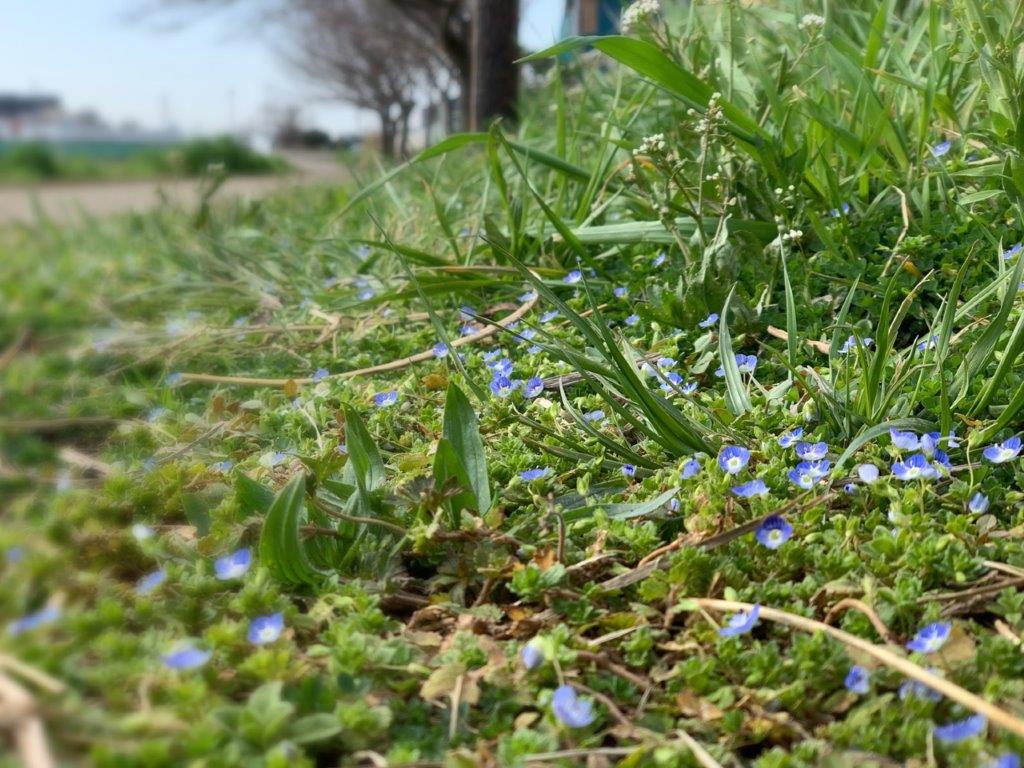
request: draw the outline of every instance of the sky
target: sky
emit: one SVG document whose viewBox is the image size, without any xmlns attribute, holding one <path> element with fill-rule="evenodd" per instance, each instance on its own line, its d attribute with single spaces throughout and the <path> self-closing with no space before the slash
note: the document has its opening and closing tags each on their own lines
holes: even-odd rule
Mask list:
<svg viewBox="0 0 1024 768">
<path fill-rule="evenodd" d="M 0 92 L 41 92 L 59 96 L 69 111 L 92 109 L 114 125 L 131 120 L 153 129 L 171 124 L 191 135 L 252 129 L 266 123 L 269 115 L 285 106 L 300 106 L 301 123 L 337 133 L 361 131 L 376 125 L 372 115 L 320 102 L 314 90 L 290 72 L 267 40 L 237 27 L 238 14 L 192 15 L 192 23 L 172 31 L 166 30 L 168 17 L 158 23 L 151 15 L 138 19 L 140 9 L 152 7 L 154 0 L 0 0 L 4 30 L 0 54 Z M 540 48 L 556 40 L 562 21 L 563 0 L 523 0 L 520 37 L 525 48 Z"/>
</svg>

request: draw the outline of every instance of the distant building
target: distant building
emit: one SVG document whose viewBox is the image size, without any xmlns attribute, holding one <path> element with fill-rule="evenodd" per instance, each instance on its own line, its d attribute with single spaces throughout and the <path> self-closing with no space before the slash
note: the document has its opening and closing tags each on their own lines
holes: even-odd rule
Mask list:
<svg viewBox="0 0 1024 768">
<path fill-rule="evenodd" d="M 45 143 L 66 152 L 103 156 L 123 156 L 146 148 L 174 145 L 182 140 L 181 134 L 175 129 L 149 130 L 129 122 L 116 126 L 109 125 L 94 112 L 88 111 L 72 114 L 63 109 L 59 98 L 51 95 L 21 95 L 0 93 L 0 151 L 15 144 L 29 142 Z"/>
<path fill-rule="evenodd" d="M 566 9 L 564 19 L 564 36 L 580 36 L 616 34 L 619 30 L 619 23 L 624 4 L 622 0 L 566 0 Z"/>
</svg>

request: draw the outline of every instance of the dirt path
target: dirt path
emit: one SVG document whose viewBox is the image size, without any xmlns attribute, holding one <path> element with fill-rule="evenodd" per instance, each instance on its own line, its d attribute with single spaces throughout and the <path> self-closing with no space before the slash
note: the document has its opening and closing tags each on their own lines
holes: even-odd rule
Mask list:
<svg viewBox="0 0 1024 768">
<path fill-rule="evenodd" d="M 200 196 L 200 181 L 196 179 L 162 179 L 153 180 L 82 183 L 55 183 L 30 186 L 0 187 L 0 224 L 15 222 L 31 223 L 44 216 L 58 223 L 66 223 L 86 217 L 104 216 L 134 211 L 144 211 L 164 204 L 192 206 L 198 203 Z M 232 197 L 257 197 L 294 186 L 343 181 L 346 177 L 345 169 L 328 154 L 312 153 L 287 153 L 286 158 L 295 170 L 288 174 L 273 176 L 235 177 L 226 181 L 216 193 L 216 199 L 223 200 Z"/>
</svg>

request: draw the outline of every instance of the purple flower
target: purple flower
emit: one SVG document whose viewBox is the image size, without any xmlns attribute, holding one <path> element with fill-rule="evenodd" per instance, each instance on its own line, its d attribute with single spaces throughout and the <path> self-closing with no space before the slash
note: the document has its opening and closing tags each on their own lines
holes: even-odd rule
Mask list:
<svg viewBox="0 0 1024 768">
<path fill-rule="evenodd" d="M 653 258 L 651 262 L 651 266 L 655 268 L 659 267 L 663 264 L 667 257 L 663 251 Z"/>
<path fill-rule="evenodd" d="M 583 728 L 594 722 L 595 716 L 591 702 L 580 698 L 572 686 L 566 684 L 558 687 L 555 691 L 552 698 L 552 708 L 555 715 L 558 719 L 571 728 Z"/>
<path fill-rule="evenodd" d="M 655 362 L 659 368 L 670 368 L 675 367 L 678 363 L 675 359 L 668 357 L 661 357 Z"/>
<path fill-rule="evenodd" d="M 373 399 L 376 406 L 381 408 L 395 405 L 398 400 L 398 394 L 396 389 L 375 394 Z"/>
<path fill-rule="evenodd" d="M 918 437 L 915 433 L 908 431 L 901 431 L 894 428 L 890 428 L 889 433 L 891 441 L 894 447 L 901 450 L 917 450 L 920 446 L 920 441 Z"/>
<path fill-rule="evenodd" d="M 47 624 L 55 622 L 61 615 L 60 609 L 55 606 L 47 606 L 35 612 L 26 615 L 7 624 L 7 634 L 14 636 L 19 635 L 36 629 Z"/>
<path fill-rule="evenodd" d="M 904 461 L 897 461 L 892 464 L 891 469 L 893 476 L 902 481 L 911 481 L 921 479 L 934 479 L 939 473 L 923 454 L 917 452 Z"/>
<path fill-rule="evenodd" d="M 685 462 L 681 470 L 680 475 L 681 479 L 684 480 L 690 479 L 700 472 L 701 468 L 701 462 L 696 458 L 691 458 Z"/>
<path fill-rule="evenodd" d="M 313 382 L 317 382 L 321 381 L 327 377 L 330 373 L 325 368 L 319 368 L 312 374 L 311 379 Z"/>
<path fill-rule="evenodd" d="M 716 313 L 711 313 L 703 320 L 698 323 L 698 327 L 705 329 L 711 327 L 717 323 L 719 319 L 719 315 Z"/>
<path fill-rule="evenodd" d="M 584 421 L 590 422 L 601 421 L 605 419 L 605 413 L 602 409 L 597 409 L 583 414 Z"/>
<path fill-rule="evenodd" d="M 910 650 L 922 653 L 933 653 L 942 648 L 950 636 L 952 625 L 947 622 L 936 622 L 927 625 L 919 630 L 914 637 L 906 643 L 906 647 Z"/>
<path fill-rule="evenodd" d="M 1019 756 L 1014 753 L 1004 753 L 996 758 L 988 764 L 988 768 L 1021 768 L 1021 761 Z"/>
<path fill-rule="evenodd" d="M 983 715 L 975 714 L 963 720 L 952 722 L 942 726 L 934 726 L 933 731 L 934 736 L 940 741 L 947 743 L 956 743 L 981 734 L 986 729 L 987 721 Z"/>
<path fill-rule="evenodd" d="M 759 479 L 755 479 L 733 487 L 730 489 L 737 497 L 744 498 L 750 498 L 767 494 L 769 490 L 763 480 Z"/>
<path fill-rule="evenodd" d="M 159 569 L 141 578 L 138 582 L 135 590 L 137 594 L 142 595 L 150 592 L 158 587 L 166 580 L 167 575 L 165 569 Z"/>
<path fill-rule="evenodd" d="M 868 693 L 870 689 L 870 674 L 867 669 L 858 665 L 853 665 L 850 669 L 844 681 L 845 687 L 852 692 L 857 694 L 864 695 Z"/>
<path fill-rule="evenodd" d="M 559 310 L 555 309 L 543 313 L 540 317 L 540 321 L 543 323 L 547 323 L 559 316 Z"/>
<path fill-rule="evenodd" d="M 757 355 L 749 355 L 737 354 L 735 359 L 739 372 L 753 374 L 758 361 Z"/>
<path fill-rule="evenodd" d="M 520 478 L 528 483 L 546 476 L 550 473 L 550 468 L 534 468 L 526 470 L 520 473 Z"/>
<path fill-rule="evenodd" d="M 797 443 L 795 451 L 798 457 L 803 460 L 812 461 L 816 461 L 825 458 L 828 453 L 828 445 L 824 442 L 810 443 L 802 441 Z"/>
<path fill-rule="evenodd" d="M 788 476 L 791 482 L 798 487 L 807 490 L 811 489 L 816 484 L 823 481 L 827 476 L 831 465 L 828 460 L 821 460 L 817 461 L 802 461 L 793 469 L 788 472 Z"/>
<path fill-rule="evenodd" d="M 492 371 L 492 375 L 496 377 L 499 376 L 510 377 L 513 372 L 513 364 L 511 360 L 505 356 L 500 359 L 494 360 L 493 358 L 487 362 L 487 367 Z"/>
<path fill-rule="evenodd" d="M 509 396 L 522 384 L 521 380 L 512 380 L 503 375 L 495 375 L 489 385 L 492 394 L 500 398 L 504 398 Z"/>
<path fill-rule="evenodd" d="M 740 611 L 734 614 L 727 620 L 726 625 L 722 627 L 718 630 L 718 634 L 723 637 L 730 637 L 748 633 L 757 624 L 760 612 L 760 605 L 755 603 L 749 611 Z"/>
<path fill-rule="evenodd" d="M 936 158 L 942 157 L 950 151 L 952 144 L 949 140 L 944 140 L 931 148 L 931 154 Z"/>
<path fill-rule="evenodd" d="M 579 270 L 573 270 L 566 274 L 563 279 L 563 282 L 567 284 L 574 284 L 579 283 L 582 279 L 582 272 Z"/>
<path fill-rule="evenodd" d="M 680 502 L 678 498 L 674 498 L 669 501 L 668 507 L 670 511 L 674 513 L 679 511 L 681 506 Z"/>
<path fill-rule="evenodd" d="M 254 618 L 249 625 L 247 636 L 250 643 L 257 645 L 269 644 L 277 640 L 282 634 L 284 627 L 283 614 L 279 612 Z"/>
<path fill-rule="evenodd" d="M 631 464 L 625 464 L 621 467 L 621 471 L 624 476 L 631 478 L 635 476 L 636 470 L 635 465 Z"/>
<path fill-rule="evenodd" d="M 466 323 L 461 326 L 460 331 L 461 336 L 469 336 L 477 332 L 478 329 L 471 323 Z"/>
<path fill-rule="evenodd" d="M 191 670 L 205 665 L 212 655 L 212 652 L 200 650 L 190 646 L 186 646 L 163 656 L 164 663 L 168 668 L 180 670 Z"/>
<path fill-rule="evenodd" d="M 861 481 L 866 484 L 873 484 L 879 479 L 879 468 L 875 465 L 871 463 L 859 464 L 856 470 Z"/>
<path fill-rule="evenodd" d="M 969 501 L 968 508 L 971 513 L 978 515 L 982 514 L 988 510 L 990 503 L 989 498 L 984 494 L 980 492 L 976 492 Z"/>
<path fill-rule="evenodd" d="M 637 314 L 631 314 L 624 320 L 625 324 L 630 327 L 634 326 L 638 323 L 640 319 Z"/>
<path fill-rule="evenodd" d="M 1014 436 L 1010 438 L 1002 443 L 997 443 L 989 446 L 984 449 L 983 454 L 986 459 L 993 463 L 1004 463 L 1016 459 L 1020 453 L 1021 449 L 1021 437 Z"/>
<path fill-rule="evenodd" d="M 617 298 L 624 298 L 627 294 L 627 290 L 625 286 L 616 286 L 613 290 L 613 295 Z"/>
<path fill-rule="evenodd" d="M 449 346 L 445 343 L 440 341 L 433 346 L 432 351 L 435 358 L 443 358 L 448 356 L 450 352 Z"/>
<path fill-rule="evenodd" d="M 665 392 L 669 394 L 673 393 L 682 385 L 683 381 L 682 377 L 677 373 L 673 371 L 669 371 L 665 376 L 665 380 L 661 383 L 660 388 Z"/>
<path fill-rule="evenodd" d="M 737 474 L 748 464 L 750 456 L 750 452 L 742 446 L 726 446 L 720 453 L 717 460 L 720 467 L 726 472 L 731 475 Z"/>
<path fill-rule="evenodd" d="M 252 563 L 251 552 L 249 548 L 242 548 L 232 553 L 216 559 L 214 564 L 215 574 L 218 579 L 223 581 L 237 579 L 244 575 L 249 569 Z"/>
<path fill-rule="evenodd" d="M 793 527 L 780 515 L 769 515 L 755 531 L 755 538 L 762 545 L 772 550 L 777 549 L 792 537 Z"/>
<path fill-rule="evenodd" d="M 1002 258 L 1005 260 L 1009 260 L 1021 253 L 1022 250 L 1024 250 L 1024 244 L 1019 242 L 1013 246 L 1002 253 Z"/>
<path fill-rule="evenodd" d="M 524 667 L 528 670 L 533 670 L 544 661 L 544 655 L 538 643 L 530 641 L 520 650 L 520 659 Z"/>
<path fill-rule="evenodd" d="M 531 377 L 525 384 L 523 388 L 523 394 L 526 398 L 531 399 L 540 395 L 544 388 L 544 383 L 542 379 L 538 377 Z"/>
<path fill-rule="evenodd" d="M 785 433 L 778 438 L 778 444 L 785 449 L 794 445 L 803 435 L 803 427 L 798 427 Z"/>
</svg>

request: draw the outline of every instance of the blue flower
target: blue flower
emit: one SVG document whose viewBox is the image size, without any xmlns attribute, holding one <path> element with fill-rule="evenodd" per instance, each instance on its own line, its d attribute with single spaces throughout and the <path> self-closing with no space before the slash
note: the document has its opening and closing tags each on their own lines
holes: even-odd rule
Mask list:
<svg viewBox="0 0 1024 768">
<path fill-rule="evenodd" d="M 737 354 L 735 358 L 738 369 L 740 373 L 748 373 L 753 374 L 758 361 L 757 355 L 749 355 Z"/>
<path fill-rule="evenodd" d="M 952 722 L 942 726 L 934 726 L 933 731 L 934 736 L 940 741 L 947 743 L 956 743 L 981 734 L 986 729 L 987 721 L 983 715 L 975 714 L 963 720 Z"/>
<path fill-rule="evenodd" d="M 136 523 L 132 525 L 131 530 L 133 537 L 138 541 L 143 541 L 153 537 L 155 533 L 154 529 L 142 523 Z"/>
<path fill-rule="evenodd" d="M 219 580 L 230 580 L 237 579 L 244 575 L 250 568 L 252 561 L 251 552 L 249 548 L 242 548 L 232 553 L 216 559 L 214 563 L 214 567 L 216 576 Z"/>
<path fill-rule="evenodd" d="M 613 290 L 613 295 L 617 298 L 624 298 L 628 292 L 626 286 L 616 286 Z"/>
<path fill-rule="evenodd" d="M 850 669 L 844 681 L 845 687 L 852 692 L 857 694 L 864 695 L 868 693 L 870 689 L 870 674 L 867 669 L 859 665 L 854 665 Z"/>
<path fill-rule="evenodd" d="M 1014 753 L 1004 753 L 996 758 L 988 764 L 988 768 L 1021 768 L 1021 761 L 1019 756 Z"/>
<path fill-rule="evenodd" d="M 517 334 L 516 337 L 519 343 L 524 343 L 533 339 L 536 335 L 536 331 L 531 328 L 526 328 Z"/>
<path fill-rule="evenodd" d="M 844 214 L 848 214 L 851 208 L 848 202 L 843 202 L 839 208 L 834 208 L 829 211 L 830 215 L 834 218 L 838 218 Z"/>
<path fill-rule="evenodd" d="M 750 453 L 746 448 L 739 446 L 726 446 L 721 451 L 717 460 L 720 467 L 729 474 L 734 475 L 740 472 L 749 463 Z"/>
<path fill-rule="evenodd" d="M 540 321 L 543 323 L 547 323 L 559 316 L 559 310 L 555 309 L 543 313 L 540 317 Z"/>
<path fill-rule="evenodd" d="M 312 374 L 311 379 L 313 382 L 317 382 L 321 381 L 327 377 L 330 373 L 325 368 L 319 368 Z"/>
<path fill-rule="evenodd" d="M 180 670 L 189 670 L 197 668 L 206 664 L 212 656 L 212 652 L 200 650 L 190 646 L 186 646 L 163 656 L 164 663 L 168 668 Z"/>
<path fill-rule="evenodd" d="M 856 469 L 858 476 L 863 483 L 868 484 L 874 484 L 879 478 L 879 469 L 875 464 L 869 463 L 864 463 L 859 465 Z"/>
<path fill-rule="evenodd" d="M 828 460 L 821 460 L 817 461 L 802 461 L 793 469 L 788 472 L 787 475 L 792 483 L 798 487 L 807 490 L 811 489 L 816 484 L 823 481 L 828 474 L 831 465 Z"/>
<path fill-rule="evenodd" d="M 701 462 L 696 458 L 691 458 L 685 462 L 681 470 L 680 475 L 681 479 L 684 480 L 690 479 L 700 472 L 701 468 Z"/>
<path fill-rule="evenodd" d="M 375 292 L 373 288 L 368 287 L 362 290 L 358 294 L 358 299 L 362 301 L 367 301 L 371 299 L 375 296 Z"/>
<path fill-rule="evenodd" d="M 651 266 L 656 268 L 661 266 L 665 261 L 667 257 L 663 251 L 653 258 L 651 262 Z"/>
<path fill-rule="evenodd" d="M 254 618 L 250 623 L 248 630 L 247 637 L 250 643 L 257 645 L 269 644 L 280 638 L 284 628 L 283 614 L 279 612 Z"/>
<path fill-rule="evenodd" d="M 147 594 L 162 584 L 166 579 L 167 575 L 165 569 L 159 569 L 141 578 L 138 582 L 136 588 L 136 593 L 140 595 Z"/>
<path fill-rule="evenodd" d="M 688 382 L 679 387 L 680 392 L 685 395 L 691 395 L 696 391 L 698 386 L 696 382 Z"/>
<path fill-rule="evenodd" d="M 520 478 L 525 481 L 530 482 L 544 477 L 548 475 L 550 471 L 550 468 L 535 468 L 526 470 L 520 473 Z"/>
<path fill-rule="evenodd" d="M 718 630 L 718 634 L 723 637 L 729 637 L 749 633 L 758 622 L 760 611 L 760 605 L 755 603 L 749 611 L 741 611 L 734 614 L 727 620 L 726 625 L 722 627 Z"/>
<path fill-rule="evenodd" d="M 47 624 L 55 622 L 61 615 L 60 609 L 55 606 L 47 606 L 33 613 L 28 614 L 7 624 L 7 634 L 14 636 L 19 635 L 36 629 Z"/>
<path fill-rule="evenodd" d="M 930 458 L 937 452 L 940 439 L 940 432 L 930 432 L 922 435 L 918 442 L 918 446 L 925 455 Z"/>
<path fill-rule="evenodd" d="M 666 393 L 671 394 L 675 392 L 682 385 L 683 381 L 682 377 L 677 373 L 673 371 L 669 371 L 665 376 L 665 380 L 660 384 L 660 388 Z"/>
<path fill-rule="evenodd" d="M 669 501 L 669 510 L 674 513 L 679 511 L 680 507 L 681 507 L 680 502 L 678 498 L 674 498 Z"/>
<path fill-rule="evenodd" d="M 769 515 L 755 531 L 755 538 L 762 545 L 772 550 L 777 549 L 791 538 L 793 529 L 786 519 L 780 515 Z"/>
<path fill-rule="evenodd" d="M 24 551 L 22 547 L 16 546 L 10 546 L 4 552 L 4 561 L 8 564 L 15 564 L 21 562 L 24 556 Z"/>
<path fill-rule="evenodd" d="M 234 465 L 233 461 L 227 459 L 214 463 L 211 467 L 212 470 L 224 474 L 230 473 Z"/>
<path fill-rule="evenodd" d="M 719 319 L 719 315 L 716 313 L 711 313 L 703 320 L 698 323 L 698 327 L 705 329 L 711 327 L 717 323 Z"/>
<path fill-rule="evenodd" d="M 530 641 L 520 650 L 520 659 L 524 667 L 528 670 L 533 670 L 544 661 L 544 654 L 538 643 Z"/>
<path fill-rule="evenodd" d="M 473 320 L 477 314 L 476 309 L 469 305 L 462 305 L 459 310 L 459 316 L 460 320 L 467 321 Z"/>
<path fill-rule="evenodd" d="M 947 437 L 947 445 L 949 449 L 955 449 L 959 447 L 959 443 L 956 437 L 955 430 L 951 430 Z"/>
<path fill-rule="evenodd" d="M 584 421 L 591 422 L 600 421 L 604 420 L 605 416 L 605 411 L 598 409 L 583 414 Z"/>
<path fill-rule="evenodd" d="M 824 458 L 828 453 L 828 447 L 825 442 L 811 443 L 802 441 L 797 443 L 795 451 L 798 457 L 803 460 L 812 461 L 816 461 Z"/>
<path fill-rule="evenodd" d="M 590 701 L 579 698 L 574 688 L 570 685 L 565 684 L 558 687 L 555 691 L 552 698 L 552 708 L 555 715 L 558 719 L 571 728 L 583 728 L 595 721 L 595 715 Z"/>
<path fill-rule="evenodd" d="M 182 374 L 178 372 L 172 372 L 168 373 L 165 379 L 165 383 L 169 386 L 174 386 L 180 383 L 182 379 Z"/>
<path fill-rule="evenodd" d="M 527 398 L 531 399 L 540 395 L 544 388 L 544 383 L 542 379 L 538 377 L 530 377 L 523 387 L 523 395 Z"/>
<path fill-rule="evenodd" d="M 991 445 L 984 449 L 983 454 L 986 459 L 993 463 L 1004 463 L 1016 459 L 1021 451 L 1021 437 L 1014 436 L 1003 442 Z"/>
<path fill-rule="evenodd" d="M 460 331 L 461 336 L 469 336 L 477 332 L 478 329 L 471 323 L 466 323 L 461 326 Z"/>
<path fill-rule="evenodd" d="M 990 502 L 989 498 L 984 494 L 980 492 L 976 492 L 969 501 L 968 508 L 971 513 L 978 515 L 983 514 L 989 508 Z"/>
<path fill-rule="evenodd" d="M 934 479 L 939 473 L 923 454 L 917 452 L 904 461 L 897 461 L 892 464 L 891 469 L 893 476 L 902 481 L 911 481 L 921 479 Z"/>
<path fill-rule="evenodd" d="M 631 314 L 624 320 L 625 324 L 630 327 L 634 326 L 638 323 L 640 319 L 637 314 Z"/>
<path fill-rule="evenodd" d="M 732 492 L 738 497 L 743 498 L 750 498 L 767 494 L 769 490 L 762 479 L 755 479 L 731 488 Z"/>
<path fill-rule="evenodd" d="M 636 466 L 632 464 L 627 464 L 622 465 L 620 469 L 621 473 L 626 477 L 631 478 L 635 476 L 636 470 Z"/>
<path fill-rule="evenodd" d="M 433 346 L 432 351 L 435 358 L 443 358 L 448 356 L 450 352 L 449 346 L 445 343 L 440 341 Z"/>
<path fill-rule="evenodd" d="M 906 680 L 899 686 L 898 693 L 899 698 L 903 700 L 911 696 L 922 700 L 936 702 L 941 700 L 942 696 L 937 691 L 918 681 L 914 680 Z M 940 671 L 934 667 L 927 667 L 925 670 L 934 675 L 940 675 Z"/>
<path fill-rule="evenodd" d="M 920 629 L 912 639 L 906 643 L 906 647 L 910 650 L 922 653 L 933 653 L 942 648 L 950 636 L 952 625 L 947 622 L 934 622 Z"/>
<path fill-rule="evenodd" d="M 852 483 L 847 483 L 843 485 L 844 492 L 848 494 L 852 494 L 856 492 L 856 485 Z"/>
<path fill-rule="evenodd" d="M 931 154 L 936 158 L 942 157 L 950 151 L 952 144 L 948 139 L 937 144 L 931 148 Z"/>
<path fill-rule="evenodd" d="M 671 368 L 675 367 L 678 363 L 675 359 L 667 357 L 661 357 L 655 362 L 659 368 Z"/>
<path fill-rule="evenodd" d="M 873 339 L 870 337 L 865 337 L 859 341 L 855 336 L 851 335 L 844 343 L 839 350 L 839 354 L 847 355 L 852 349 L 859 347 L 867 348 L 873 345 Z"/>
<path fill-rule="evenodd" d="M 1002 253 L 1002 258 L 1005 260 L 1009 260 L 1021 253 L 1022 250 L 1024 250 L 1024 244 L 1020 242 L 1014 245 Z"/>
<path fill-rule="evenodd" d="M 373 399 L 376 406 L 381 408 L 395 405 L 398 400 L 398 394 L 396 389 L 375 394 Z"/>
<path fill-rule="evenodd" d="M 523 383 L 519 380 L 512 380 L 504 375 L 496 374 L 493 378 L 489 385 L 491 392 L 496 396 L 500 398 L 504 398 L 509 396 Z"/>
<path fill-rule="evenodd" d="M 890 428 L 889 433 L 891 441 L 894 447 L 901 450 L 914 450 L 918 449 L 920 445 L 920 441 L 918 437 L 915 433 L 908 431 L 901 431 L 894 428 Z"/>
<path fill-rule="evenodd" d="M 511 360 L 505 356 L 500 359 L 487 361 L 487 366 L 495 377 L 499 376 L 510 377 L 513 372 L 513 364 Z"/>
<path fill-rule="evenodd" d="M 798 427 L 785 433 L 778 438 L 778 443 L 783 449 L 788 448 L 795 444 L 803 435 L 803 427 Z"/>
<path fill-rule="evenodd" d="M 916 350 L 919 352 L 923 352 L 936 346 L 938 339 L 938 335 L 931 335 L 929 338 L 920 342 L 916 346 Z"/>
<path fill-rule="evenodd" d="M 518 300 L 521 302 L 527 302 L 532 301 L 538 297 L 537 292 L 531 289 L 519 295 Z"/>
<path fill-rule="evenodd" d="M 566 274 L 563 279 L 563 282 L 567 284 L 574 284 L 579 283 L 582 279 L 582 272 L 579 270 L 573 270 Z"/>
</svg>

